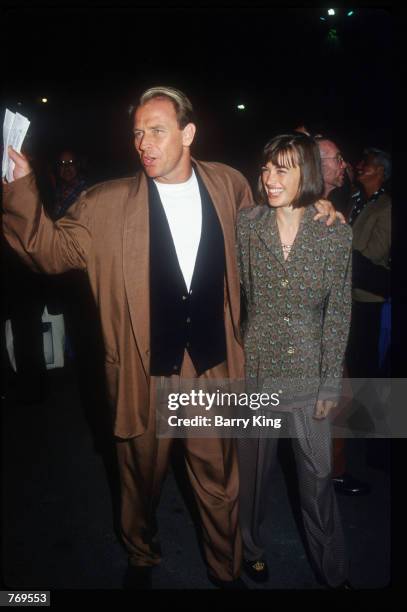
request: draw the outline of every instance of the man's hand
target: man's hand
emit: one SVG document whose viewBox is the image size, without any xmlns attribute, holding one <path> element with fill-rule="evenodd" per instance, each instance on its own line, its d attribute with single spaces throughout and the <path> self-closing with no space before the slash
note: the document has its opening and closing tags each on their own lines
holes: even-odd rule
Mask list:
<svg viewBox="0 0 407 612">
<path fill-rule="evenodd" d="M 329 226 L 333 224 L 336 218 L 342 223 L 346 223 L 345 219 L 342 213 L 337 211 L 329 200 L 321 199 L 316 202 L 315 206 L 318 212 L 314 217 L 315 222 L 316 221 L 326 216 L 328 216 L 326 221 L 326 225 Z"/>
<path fill-rule="evenodd" d="M 15 165 L 13 173 L 14 180 L 21 178 L 29 174 L 32 170 L 30 165 L 27 159 L 23 154 L 19 153 L 10 146 L 8 148 L 8 154 L 10 158 L 14 161 Z"/>
<path fill-rule="evenodd" d="M 313 419 L 321 420 L 327 417 L 332 409 L 337 406 L 337 402 L 330 400 L 318 400 L 316 404 Z"/>
</svg>

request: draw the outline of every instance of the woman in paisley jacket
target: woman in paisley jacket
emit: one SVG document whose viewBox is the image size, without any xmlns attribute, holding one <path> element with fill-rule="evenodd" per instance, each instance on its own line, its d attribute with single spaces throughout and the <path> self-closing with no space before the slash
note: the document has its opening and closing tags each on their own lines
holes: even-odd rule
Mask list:
<svg viewBox="0 0 407 612">
<path fill-rule="evenodd" d="M 310 136 L 298 133 L 276 136 L 264 147 L 259 189 L 262 205 L 241 212 L 238 221 L 237 238 L 242 287 L 246 296 L 247 318 L 244 332 L 247 390 L 279 392 L 281 402 L 279 409 L 291 439 L 297 467 L 302 515 L 311 559 L 320 579 L 330 588 L 349 588 L 343 531 L 331 480 L 331 445 L 329 413 L 337 403 L 340 392 L 343 362 L 350 322 L 351 304 L 351 228 L 337 221 L 328 227 L 323 223 L 314 222 L 315 204 L 324 191 L 318 147 Z M 262 437 L 238 438 L 241 489 L 240 502 L 245 571 L 256 581 L 268 580 L 268 571 L 260 529 L 265 517 L 267 495 L 272 485 L 271 471 L 276 461 L 277 436 L 269 437 L 261 431 Z"/>
</svg>

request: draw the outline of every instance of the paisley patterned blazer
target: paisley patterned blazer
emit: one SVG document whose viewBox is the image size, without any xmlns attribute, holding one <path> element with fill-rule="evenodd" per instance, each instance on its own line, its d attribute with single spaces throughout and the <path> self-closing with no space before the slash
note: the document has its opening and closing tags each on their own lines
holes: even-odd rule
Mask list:
<svg viewBox="0 0 407 612">
<path fill-rule="evenodd" d="M 276 211 L 268 206 L 258 206 L 239 212 L 237 230 L 237 245 L 242 287 L 246 295 L 248 318 L 243 331 L 246 363 L 246 381 L 260 392 L 268 390 L 265 382 L 272 385 L 273 392 L 282 391 L 280 399 L 338 399 L 340 393 L 343 363 L 350 323 L 351 307 L 351 254 L 352 232 L 349 226 L 336 222 L 328 228 L 324 222 L 313 221 L 313 217 L 317 212 L 313 206 L 306 208 L 294 243 L 288 258 L 284 260 L 276 218 Z"/>
</svg>

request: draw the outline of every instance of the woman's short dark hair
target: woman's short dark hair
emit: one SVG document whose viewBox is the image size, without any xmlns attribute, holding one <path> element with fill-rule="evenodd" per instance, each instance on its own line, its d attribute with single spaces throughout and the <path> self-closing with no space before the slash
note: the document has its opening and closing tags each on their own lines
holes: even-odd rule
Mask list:
<svg viewBox="0 0 407 612">
<path fill-rule="evenodd" d="M 293 204 L 293 208 L 305 207 L 313 204 L 322 197 L 324 190 L 324 186 L 319 149 L 318 146 L 313 138 L 305 134 L 297 133 L 279 135 L 270 140 L 265 146 L 263 150 L 262 161 L 263 166 L 270 162 L 277 166 L 289 168 L 299 166 L 300 172 L 300 180 L 298 192 Z M 258 193 L 261 203 L 269 203 L 260 176 L 258 184 Z"/>
</svg>

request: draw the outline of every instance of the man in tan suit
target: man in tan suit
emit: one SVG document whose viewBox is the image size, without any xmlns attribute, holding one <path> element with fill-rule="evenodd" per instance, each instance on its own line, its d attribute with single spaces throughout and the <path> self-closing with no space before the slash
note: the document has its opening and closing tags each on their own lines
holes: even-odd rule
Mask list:
<svg viewBox="0 0 407 612">
<path fill-rule="evenodd" d="M 155 402 L 157 384 L 164 376 L 176 386 L 181 378 L 221 378 L 244 379 L 243 354 L 239 330 L 240 286 L 235 251 L 235 226 L 237 210 L 252 205 L 252 194 L 246 179 L 237 171 L 223 164 L 198 162 L 191 157 L 190 148 L 196 131 L 191 103 L 181 91 L 158 86 L 147 91 L 141 97 L 134 114 L 134 139 L 143 169 L 135 177 L 111 181 L 96 186 L 83 193 L 64 218 L 54 223 L 44 214 L 29 164 L 23 156 L 11 150 L 9 154 L 15 163 L 14 182 L 4 185 L 4 229 L 7 240 L 30 266 L 47 273 L 59 273 L 72 268 L 86 269 L 100 314 L 105 347 L 105 362 L 109 396 L 114 410 L 114 433 L 116 438 L 122 493 L 122 535 L 129 554 L 129 568 L 126 585 L 140 583 L 140 576 L 149 579 L 151 568 L 160 562 L 155 515 L 162 483 L 168 466 L 171 439 L 156 437 Z M 184 442 L 186 467 L 194 492 L 201 518 L 205 553 L 212 582 L 222 588 L 240 588 L 241 542 L 238 526 L 238 470 L 233 439 L 186 438 Z"/>
<path fill-rule="evenodd" d="M 235 220 L 238 209 L 253 204 L 249 184 L 239 172 L 222 164 L 197 162 L 191 159 L 190 149 L 195 133 L 190 102 L 180 91 L 156 87 L 143 95 L 134 117 L 135 143 L 144 171 L 132 178 L 113 181 L 93 187 L 83 194 L 63 218 L 54 223 L 45 215 L 39 200 L 33 175 L 26 159 L 13 151 L 9 154 L 16 164 L 14 182 L 4 186 L 5 198 L 4 230 L 7 239 L 29 265 L 48 273 L 59 273 L 72 268 L 87 269 L 93 293 L 99 308 L 104 339 L 108 393 L 115 410 L 114 424 L 122 489 L 122 532 L 131 568 L 150 568 L 160 562 L 155 521 L 155 512 L 169 459 L 170 439 L 155 436 L 154 386 L 161 376 L 243 378 L 243 356 L 238 329 L 240 288 L 235 256 Z M 184 440 L 186 465 L 202 519 L 204 546 L 211 577 L 220 587 L 239 586 L 241 546 L 238 524 L 238 474 L 234 446 L 231 439 L 188 439 Z M 185 225 L 185 197 L 196 202 L 195 211 Z M 172 186 L 187 185 L 188 189 L 173 193 Z M 128 577 L 136 580 L 142 573 L 129 570 Z M 165 211 L 159 200 L 169 206 Z M 205 302 L 205 311 L 198 307 Z"/>
</svg>

